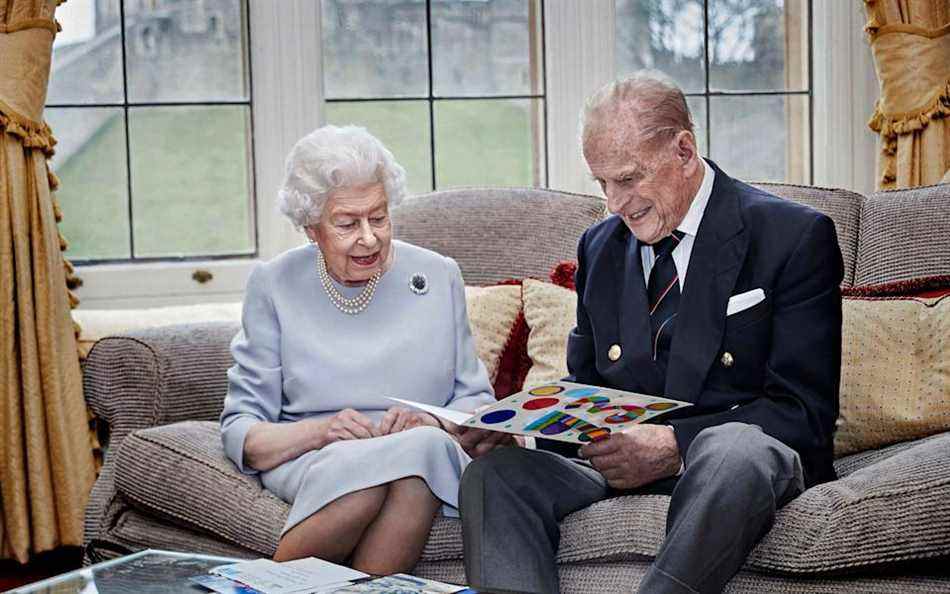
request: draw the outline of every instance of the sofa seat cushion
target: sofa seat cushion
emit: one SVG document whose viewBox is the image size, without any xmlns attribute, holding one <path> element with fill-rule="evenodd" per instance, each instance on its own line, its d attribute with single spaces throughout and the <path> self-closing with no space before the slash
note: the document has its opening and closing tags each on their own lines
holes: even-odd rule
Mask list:
<svg viewBox="0 0 950 594">
<path fill-rule="evenodd" d="M 128 436 L 122 443 L 117 454 L 115 483 L 117 491 L 134 507 L 168 520 L 180 526 L 208 533 L 233 544 L 267 555 L 272 555 L 290 507 L 264 488 L 257 477 L 240 473 L 224 453 L 218 422 L 189 421 L 138 431 Z"/>
<path fill-rule="evenodd" d="M 840 480 L 811 488 L 779 512 L 774 528 L 766 535 L 749 557 L 747 568 L 797 575 L 836 572 L 912 559 L 925 559 L 950 555 L 950 458 L 950 432 L 903 447 L 895 447 L 879 455 L 841 461 L 850 472 Z M 118 452 L 116 482 L 119 492 L 135 507 L 186 528 L 203 532 L 267 556 L 274 552 L 289 506 L 262 488 L 258 478 L 240 474 L 224 455 L 216 422 L 187 422 L 138 431 L 125 440 Z M 667 495 L 622 496 L 602 501 L 567 517 L 562 526 L 562 538 L 558 558 L 560 562 L 604 562 L 653 558 L 665 534 Z M 460 522 L 441 517 L 436 521 L 423 554 L 423 561 L 445 561 L 463 558 Z"/>
</svg>

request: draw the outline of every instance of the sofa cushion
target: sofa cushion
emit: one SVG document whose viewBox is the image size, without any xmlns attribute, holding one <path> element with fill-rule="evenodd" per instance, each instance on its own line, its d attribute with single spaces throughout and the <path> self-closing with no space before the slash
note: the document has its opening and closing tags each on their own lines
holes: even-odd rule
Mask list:
<svg viewBox="0 0 950 594">
<path fill-rule="evenodd" d="M 605 213 L 605 201 L 598 197 L 541 189 L 513 188 L 469 188 L 434 192 L 409 198 L 393 211 L 394 230 L 399 238 L 453 258 L 458 262 L 467 285 L 486 285 L 510 278 L 544 278 L 555 262 L 575 256 L 578 237 L 592 224 L 602 219 Z"/>
<path fill-rule="evenodd" d="M 858 250 L 858 242 L 861 212 L 866 199 L 861 195 L 846 190 L 773 183 L 757 183 L 756 186 L 781 197 L 809 206 L 831 217 L 834 222 L 844 263 L 844 273 L 843 286 L 849 286 L 855 282 L 855 266 Z"/>
<path fill-rule="evenodd" d="M 950 509 L 945 505 L 950 487 L 950 432 L 911 444 L 901 444 L 876 457 L 853 457 L 847 475 L 840 480 L 811 488 L 779 512 L 775 526 L 752 553 L 746 566 L 753 569 L 802 574 L 839 571 L 906 560 L 950 555 Z M 264 555 L 272 555 L 289 507 L 261 487 L 257 478 L 241 475 L 224 455 L 217 423 L 187 422 L 136 432 L 123 442 L 118 457 L 116 483 L 122 497 L 143 512 Z M 668 497 L 657 495 L 619 497 L 603 501 L 564 519 L 559 562 L 603 562 L 654 557 L 664 535 Z M 435 562 L 462 559 L 461 529 L 457 519 L 437 518 L 423 554 L 423 561 Z"/>
<path fill-rule="evenodd" d="M 842 357 L 840 411 L 835 439 L 835 451 L 838 456 L 950 430 L 950 347 L 950 296 L 935 299 L 895 298 L 850 298 L 843 301 Z"/>
<path fill-rule="evenodd" d="M 568 374 L 566 362 L 566 346 L 568 335 L 576 323 L 576 309 L 577 297 L 574 291 L 553 284 L 526 278 L 523 284 L 524 315 L 529 329 L 527 351 L 532 363 L 524 382 L 525 388 L 560 380 Z"/>
<path fill-rule="evenodd" d="M 485 287 L 465 287 L 467 310 L 471 328 L 475 341 L 477 354 L 485 365 L 494 387 L 498 377 L 499 367 L 503 352 L 522 308 L 521 299 L 521 288 L 516 285 L 501 285 Z"/>
<path fill-rule="evenodd" d="M 123 441 L 117 454 L 115 483 L 117 491 L 134 507 L 161 517 L 181 526 L 211 534 L 230 543 L 268 555 L 272 555 L 290 507 L 264 488 L 257 477 L 240 473 L 224 453 L 218 422 L 189 421 L 137 431 Z"/>
<path fill-rule="evenodd" d="M 950 184 L 875 193 L 869 196 L 865 204 L 861 219 L 854 285 L 878 284 L 927 276 L 950 274 Z"/>
</svg>

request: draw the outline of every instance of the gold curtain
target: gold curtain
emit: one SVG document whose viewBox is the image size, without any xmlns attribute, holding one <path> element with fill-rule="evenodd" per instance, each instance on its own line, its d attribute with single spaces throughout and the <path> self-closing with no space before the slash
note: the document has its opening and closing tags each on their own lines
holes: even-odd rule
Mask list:
<svg viewBox="0 0 950 594">
<path fill-rule="evenodd" d="M 881 87 L 880 97 L 868 126 L 880 135 L 880 152 L 878 162 L 878 189 L 905 188 L 939 183 L 950 169 L 950 0 L 865 0 L 869 20 L 866 26 Z"/>
<path fill-rule="evenodd" d="M 57 229 L 59 214 L 52 192 L 58 182 L 46 165 L 56 143 L 43 119 L 53 40 L 58 28 L 53 17 L 58 0 L 0 0 L 0 496 L 0 558 L 12 558 L 24 562 L 32 555 L 61 545 L 81 545 L 83 509 L 95 476 L 71 309 L 77 302 L 66 284 L 74 282 L 72 270 L 62 253 L 66 246 Z"/>
</svg>

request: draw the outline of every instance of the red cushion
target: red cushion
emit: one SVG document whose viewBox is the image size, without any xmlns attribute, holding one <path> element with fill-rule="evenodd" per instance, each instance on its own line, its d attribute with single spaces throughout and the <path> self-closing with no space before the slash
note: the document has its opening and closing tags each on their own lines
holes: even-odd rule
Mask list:
<svg viewBox="0 0 950 594">
<path fill-rule="evenodd" d="M 493 383 L 493 388 L 497 399 L 501 399 L 521 390 L 525 378 L 531 366 L 531 361 L 527 353 L 528 327 L 522 310 L 515 320 L 501 354 L 495 379 Z M 501 285 L 521 285 L 522 281 L 518 279 L 510 279 L 497 283 Z"/>
<path fill-rule="evenodd" d="M 842 296 L 847 297 L 867 298 L 872 297 L 939 297 L 950 294 L 950 275 L 936 275 L 873 285 L 856 286 L 842 289 Z"/>
</svg>

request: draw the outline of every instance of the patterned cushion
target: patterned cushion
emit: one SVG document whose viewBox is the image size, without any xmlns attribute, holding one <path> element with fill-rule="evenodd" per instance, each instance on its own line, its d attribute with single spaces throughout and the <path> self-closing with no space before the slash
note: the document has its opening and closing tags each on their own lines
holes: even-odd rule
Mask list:
<svg viewBox="0 0 950 594">
<path fill-rule="evenodd" d="M 854 285 L 878 284 L 926 276 L 950 274 L 950 184 L 876 193 L 869 196 L 862 213 Z"/>
<path fill-rule="evenodd" d="M 843 305 L 842 370 L 838 428 L 835 438 L 836 456 L 929 435 L 950 429 L 950 340 L 950 297 L 934 299 L 845 299 Z"/>
<path fill-rule="evenodd" d="M 533 364 L 524 381 L 525 388 L 561 379 L 567 375 L 566 354 L 566 345 L 568 336 L 576 321 L 576 308 L 577 298 L 575 292 L 552 284 L 531 279 L 525 279 L 523 286 L 524 313 L 529 329 L 527 352 Z"/>
<path fill-rule="evenodd" d="M 465 291 L 468 315 L 478 355 L 486 367 L 493 386 L 497 378 L 501 357 L 516 320 L 521 310 L 521 287 L 514 285 L 501 285 L 488 287 L 466 287 Z"/>
</svg>

